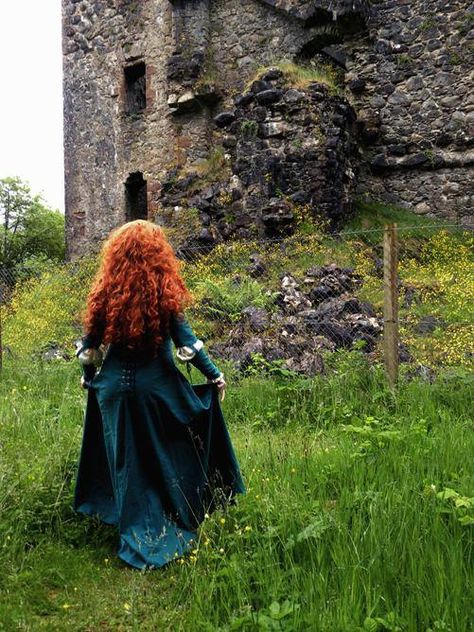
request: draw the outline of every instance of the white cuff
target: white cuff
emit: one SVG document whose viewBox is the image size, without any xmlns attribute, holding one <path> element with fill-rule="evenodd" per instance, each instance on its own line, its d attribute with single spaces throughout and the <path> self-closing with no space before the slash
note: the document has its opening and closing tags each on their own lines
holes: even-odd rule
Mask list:
<svg viewBox="0 0 474 632">
<path fill-rule="evenodd" d="M 224 380 L 224 376 L 223 372 L 220 372 L 219 376 L 215 378 L 210 378 L 210 382 L 219 384 L 220 383 Z"/>
<path fill-rule="evenodd" d="M 203 341 L 198 339 L 194 342 L 192 346 L 188 346 L 178 347 L 176 351 L 177 358 L 182 362 L 186 362 L 192 359 L 196 354 L 204 345 Z"/>
<path fill-rule="evenodd" d="M 94 348 L 88 348 L 81 351 L 77 354 L 78 359 L 81 365 L 98 365 L 102 362 L 103 358 L 103 354 L 101 350 Z"/>
</svg>

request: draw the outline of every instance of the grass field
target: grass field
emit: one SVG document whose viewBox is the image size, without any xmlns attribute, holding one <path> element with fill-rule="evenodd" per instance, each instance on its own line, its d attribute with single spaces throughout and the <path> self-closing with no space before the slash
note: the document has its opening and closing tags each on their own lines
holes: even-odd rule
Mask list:
<svg viewBox="0 0 474 632">
<path fill-rule="evenodd" d="M 433 384 L 403 377 L 395 395 L 387 388 L 380 366 L 369 367 L 357 351 L 332 354 L 330 375 L 313 378 L 232 379 L 223 406 L 249 492 L 225 513 L 215 513 L 202 525 L 196 552 L 160 570 L 141 572 L 126 567 L 115 556 L 117 538 L 115 530 L 73 513 L 71 504 L 85 396 L 78 387 L 79 367 L 65 361 L 5 367 L 0 386 L 0 630 L 170 630 L 174 631 L 265 630 L 340 632 L 394 630 L 419 632 L 438 631 L 462 632 L 474 629 L 474 441 L 472 409 L 473 377 L 459 371 L 442 372 Z"/>
</svg>

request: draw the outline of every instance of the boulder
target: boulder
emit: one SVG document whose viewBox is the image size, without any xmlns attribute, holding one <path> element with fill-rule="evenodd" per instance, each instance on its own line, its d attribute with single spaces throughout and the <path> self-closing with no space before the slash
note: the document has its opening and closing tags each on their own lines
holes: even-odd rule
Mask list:
<svg viewBox="0 0 474 632">
<path fill-rule="evenodd" d="M 421 317 L 419 321 L 415 327 L 415 331 L 420 334 L 428 334 L 433 332 L 438 327 L 442 328 L 446 328 L 446 321 L 440 318 L 433 315 L 428 315 Z"/>
<path fill-rule="evenodd" d="M 266 265 L 261 256 L 257 254 L 250 255 L 251 264 L 247 268 L 248 273 L 251 277 L 256 278 L 263 276 L 267 272 Z"/>
<path fill-rule="evenodd" d="M 241 313 L 244 318 L 248 323 L 251 329 L 256 332 L 261 332 L 265 330 L 268 326 L 269 322 L 269 317 L 268 313 L 264 308 L 260 308 L 252 306 L 250 306 L 243 309 Z"/>
<path fill-rule="evenodd" d="M 300 357 L 296 358 L 292 357 L 287 359 L 283 364 L 284 368 L 306 375 L 310 377 L 318 374 L 322 374 L 325 372 L 325 368 L 322 356 L 319 354 L 308 351 L 304 351 Z"/>
<path fill-rule="evenodd" d="M 220 128 L 224 128 L 228 126 L 235 121 L 236 117 L 234 112 L 227 111 L 219 114 L 214 118 L 214 123 Z"/>
<path fill-rule="evenodd" d="M 283 94 L 282 90 L 275 88 L 270 88 L 257 93 L 256 92 L 255 98 L 257 102 L 261 105 L 270 105 L 277 102 L 281 100 Z"/>
</svg>

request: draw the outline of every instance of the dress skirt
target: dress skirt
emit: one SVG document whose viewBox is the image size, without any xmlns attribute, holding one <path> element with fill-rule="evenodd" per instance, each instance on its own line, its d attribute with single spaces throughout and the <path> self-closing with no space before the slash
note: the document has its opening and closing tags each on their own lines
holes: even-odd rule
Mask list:
<svg viewBox="0 0 474 632">
<path fill-rule="evenodd" d="M 75 489 L 74 506 L 76 511 L 100 518 L 103 522 L 118 526 L 120 538 L 118 556 L 126 563 L 137 568 L 159 567 L 182 555 L 196 544 L 197 530 L 205 515 L 231 501 L 237 493 L 245 493 L 245 487 L 221 408 L 216 384 L 191 384 L 175 366 L 154 360 L 145 363 L 125 361 L 112 353 L 107 357 L 102 369 L 92 380 L 88 388 L 83 437 Z"/>
</svg>

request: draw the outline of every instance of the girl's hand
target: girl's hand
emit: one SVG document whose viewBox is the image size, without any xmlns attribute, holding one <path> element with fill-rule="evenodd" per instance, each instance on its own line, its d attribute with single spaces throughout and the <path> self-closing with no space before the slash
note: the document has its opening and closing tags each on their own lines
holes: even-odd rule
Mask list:
<svg viewBox="0 0 474 632">
<path fill-rule="evenodd" d="M 222 372 L 219 377 L 214 379 L 210 379 L 210 378 L 207 379 L 207 383 L 214 383 L 217 385 L 219 397 L 221 402 L 224 401 L 225 395 L 225 390 L 227 385 L 224 378 L 224 374 Z"/>
<path fill-rule="evenodd" d="M 80 382 L 81 386 L 81 388 L 86 389 L 87 389 L 87 385 L 86 387 L 84 376 L 81 376 Z"/>
<path fill-rule="evenodd" d="M 225 390 L 227 385 L 224 379 L 224 377 L 222 377 L 222 380 L 217 383 L 219 396 L 221 402 L 224 401 L 225 395 Z"/>
</svg>

